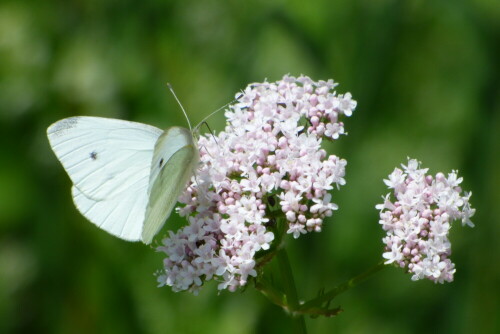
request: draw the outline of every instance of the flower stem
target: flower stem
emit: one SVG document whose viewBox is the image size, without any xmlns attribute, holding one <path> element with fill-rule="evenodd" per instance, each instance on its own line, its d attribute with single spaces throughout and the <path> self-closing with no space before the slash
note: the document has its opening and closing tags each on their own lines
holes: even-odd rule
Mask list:
<svg viewBox="0 0 500 334">
<path fill-rule="evenodd" d="M 385 267 L 384 263 L 381 262 L 359 275 L 342 283 L 336 287 L 329 291 L 305 303 L 300 306 L 299 310 L 305 310 L 321 306 L 324 303 L 330 301 L 343 292 L 353 287 L 354 287 Z"/>
<path fill-rule="evenodd" d="M 272 283 L 267 280 L 264 276 L 260 276 L 259 278 L 255 280 L 255 288 L 259 291 L 274 304 L 286 309 L 286 299 L 284 295 L 281 291 L 274 287 Z"/>
<path fill-rule="evenodd" d="M 281 248 L 277 253 L 277 257 L 279 269 L 281 273 L 283 283 L 283 287 L 286 301 L 287 310 L 292 314 L 294 332 L 300 334 L 306 334 L 307 331 L 304 318 L 302 314 L 296 312 L 299 308 L 299 302 L 296 288 L 290 264 L 287 253 L 285 248 Z"/>
</svg>

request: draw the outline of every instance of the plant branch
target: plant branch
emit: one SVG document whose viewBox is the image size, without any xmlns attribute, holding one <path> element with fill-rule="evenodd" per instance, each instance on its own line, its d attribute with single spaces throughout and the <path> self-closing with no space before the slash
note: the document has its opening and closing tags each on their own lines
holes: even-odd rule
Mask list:
<svg viewBox="0 0 500 334">
<path fill-rule="evenodd" d="M 364 281 L 369 277 L 379 271 L 383 269 L 385 266 L 383 262 L 381 262 L 362 273 L 357 276 L 342 283 L 336 287 L 329 291 L 301 305 L 299 308 L 300 311 L 308 313 L 307 310 L 314 309 L 320 307 L 325 303 L 329 302 L 337 296 L 343 292 L 355 286 Z"/>
</svg>

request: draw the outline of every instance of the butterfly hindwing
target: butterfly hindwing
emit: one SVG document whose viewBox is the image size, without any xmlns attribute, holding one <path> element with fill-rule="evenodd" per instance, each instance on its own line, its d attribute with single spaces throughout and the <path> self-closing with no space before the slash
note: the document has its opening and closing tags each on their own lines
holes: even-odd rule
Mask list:
<svg viewBox="0 0 500 334">
<path fill-rule="evenodd" d="M 108 200 L 101 200 L 97 201 L 87 197 L 74 186 L 72 188 L 73 201 L 78 210 L 89 220 L 102 229 L 113 235 L 125 240 L 132 241 L 140 241 L 147 203 L 147 183 L 141 187 L 137 188 L 133 188 L 121 195 Z"/>
</svg>

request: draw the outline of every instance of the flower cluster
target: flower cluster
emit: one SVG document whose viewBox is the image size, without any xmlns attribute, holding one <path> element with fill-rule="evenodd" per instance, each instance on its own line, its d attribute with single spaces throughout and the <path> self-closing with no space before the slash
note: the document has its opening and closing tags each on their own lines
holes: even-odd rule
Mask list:
<svg viewBox="0 0 500 334">
<path fill-rule="evenodd" d="M 445 281 L 451 282 L 456 268 L 449 258 L 451 254 L 451 246 L 448 236 L 452 221 L 461 220 L 463 225 L 474 226 L 470 220 L 476 210 L 470 207 L 469 201 L 471 194 L 462 191 L 459 185 L 462 181 L 455 170 L 447 176 L 439 172 L 435 177 L 426 174 L 429 169 L 420 169 L 419 162 L 408 158 L 408 165 L 402 165 L 403 170 L 396 168 L 385 183 L 389 188 L 393 189 L 396 201 L 392 202 L 389 193 L 384 199 L 384 203 L 376 206 L 380 211 L 380 223 L 387 234 L 383 239 L 386 251 L 383 255 L 386 264 L 394 263 L 403 268 L 413 275 L 411 280 L 427 279 L 441 283 Z"/>
<path fill-rule="evenodd" d="M 179 209 L 180 215 L 187 217 L 190 224 L 165 238 L 158 250 L 165 253 L 164 269 L 158 277 L 159 285 L 170 285 L 174 291 L 188 290 L 196 293 L 205 280 L 215 279 L 220 282 L 218 288 L 233 291 L 246 284 L 249 276 L 256 276 L 255 252 L 269 249 L 275 237 L 272 228 L 276 218 L 287 223 L 287 232 L 296 238 L 308 232 L 321 230 L 324 218 L 330 216 L 337 207 L 331 200 L 330 190 L 346 183 L 344 177 L 346 161 L 321 149 L 322 139 L 334 140 L 345 133 L 341 118 L 351 115 L 356 103 L 349 94 L 337 95 L 334 89 L 336 85 L 332 80 L 315 82 L 304 76 L 298 77 L 286 76 L 281 80 L 274 83 L 263 82 L 249 85 L 225 113 L 227 124 L 225 130 L 216 136 L 208 135 L 199 138 L 201 168 L 179 200 L 184 206 Z M 275 217 L 277 206 L 279 217 Z"/>
</svg>

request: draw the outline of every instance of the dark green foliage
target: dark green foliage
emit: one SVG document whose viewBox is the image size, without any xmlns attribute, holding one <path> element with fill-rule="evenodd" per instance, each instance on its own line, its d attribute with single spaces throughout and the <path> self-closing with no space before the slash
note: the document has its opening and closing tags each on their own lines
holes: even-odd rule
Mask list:
<svg viewBox="0 0 500 334">
<path fill-rule="evenodd" d="M 409 276 L 390 268 L 337 299 L 344 312 L 333 318 L 306 319 L 309 333 L 500 333 L 499 259 L 500 73 L 500 7 L 497 1 L 394 1 L 326 1 L 157 1 L 35 1 L 1 1 L 0 6 L 0 333 L 290 333 L 292 324 L 284 313 L 249 286 L 244 293 L 217 293 L 215 284 L 208 284 L 198 297 L 157 287 L 153 273 L 162 266 L 162 255 L 142 244 L 124 242 L 96 228 L 79 214 L 71 200 L 69 179 L 50 150 L 45 132 L 50 124 L 67 116 L 90 115 L 119 118 L 147 123 L 162 128 L 177 125 L 186 127 L 185 118 L 165 85 L 170 81 L 194 124 L 229 100 L 249 83 L 304 73 L 315 80 L 332 78 L 340 83 L 338 93 L 350 91 L 359 104 L 352 118 L 345 120 L 349 135 L 327 145 L 329 151 L 347 159 L 347 185 L 332 195 L 340 210 L 325 224 L 323 233 L 286 240 L 300 298 L 309 299 L 377 263 L 381 258 L 383 235 L 374 206 L 387 191 L 382 179 L 409 156 L 418 159 L 434 173 L 459 169 L 464 189 L 473 191 L 472 204 L 477 210 L 474 230 L 456 225 L 451 236 L 457 272 L 454 283 L 443 285 L 411 281 Z M 209 119 L 210 127 L 219 132 L 225 124 L 222 112 Z M 177 227 L 185 223 L 174 213 L 167 225 Z"/>
</svg>

